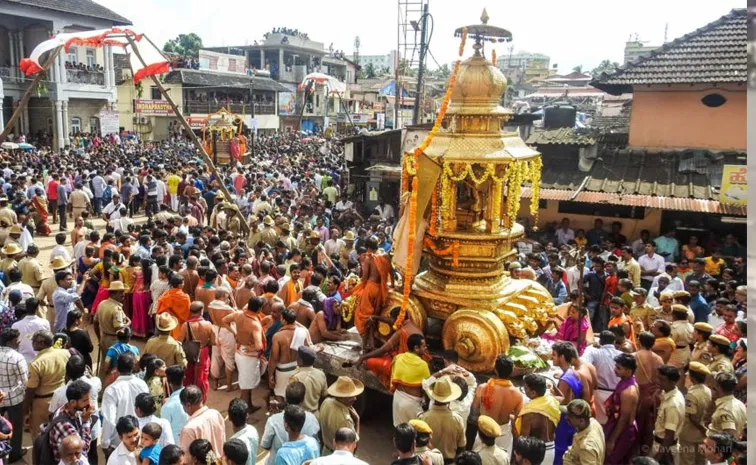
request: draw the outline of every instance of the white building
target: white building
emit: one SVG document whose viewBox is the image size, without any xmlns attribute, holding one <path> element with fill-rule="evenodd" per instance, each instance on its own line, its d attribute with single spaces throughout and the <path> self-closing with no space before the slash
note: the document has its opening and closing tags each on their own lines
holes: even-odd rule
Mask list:
<svg viewBox="0 0 756 465">
<path fill-rule="evenodd" d="M 377 73 L 384 68 L 389 68 L 389 73 L 393 75 L 395 73 L 397 58 L 397 53 L 395 50 L 391 50 L 387 55 L 359 55 L 359 65 L 364 69 L 368 64 L 372 64 Z"/>
<path fill-rule="evenodd" d="M 57 149 L 67 145 L 69 135 L 79 132 L 100 132 L 102 115 L 109 114 L 108 121 L 112 122 L 115 108 L 116 94 L 112 47 L 94 48 L 82 46 L 72 46 L 67 53 L 61 52 L 48 72 L 38 94 L 32 97 L 12 133 L 27 134 L 36 139 L 46 140 Z M 129 20 L 91 0 L 0 0 L 0 77 L 2 81 L 2 122 L 9 119 L 32 79 L 23 75 L 18 66 L 21 59 L 28 56 L 37 45 L 54 34 L 107 28 L 114 26 L 131 24 Z M 103 129 L 113 129 L 112 125 Z"/>
</svg>

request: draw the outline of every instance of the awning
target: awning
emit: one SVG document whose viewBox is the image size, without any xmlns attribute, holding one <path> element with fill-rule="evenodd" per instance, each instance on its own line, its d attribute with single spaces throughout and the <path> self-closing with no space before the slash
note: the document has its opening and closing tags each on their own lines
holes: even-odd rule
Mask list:
<svg viewBox="0 0 756 465">
<path fill-rule="evenodd" d="M 574 190 L 547 189 L 541 189 L 539 193 L 540 199 L 549 200 L 570 201 L 586 203 L 599 203 L 637 207 L 646 207 L 666 210 L 687 211 L 701 213 L 719 214 L 733 216 L 747 216 L 746 206 L 724 204 L 718 201 L 710 200 L 687 198 L 655 196 L 631 194 L 625 195 L 614 193 L 581 191 L 576 196 Z M 522 198 L 531 198 L 531 188 L 522 187 Z"/>
<path fill-rule="evenodd" d="M 401 176 L 402 169 L 400 165 L 396 165 L 377 164 L 371 166 L 366 169 L 366 171 L 379 173 L 383 175 L 394 177 L 394 176 L 398 177 Z"/>
</svg>

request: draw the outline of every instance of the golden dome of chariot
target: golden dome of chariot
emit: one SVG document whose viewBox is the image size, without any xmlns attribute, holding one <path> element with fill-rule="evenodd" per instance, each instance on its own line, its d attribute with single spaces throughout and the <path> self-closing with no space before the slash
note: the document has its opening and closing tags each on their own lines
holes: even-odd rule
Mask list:
<svg viewBox="0 0 756 465">
<path fill-rule="evenodd" d="M 468 36 L 475 38 L 474 55 L 460 63 L 450 101 L 440 129 L 424 152 L 430 158 L 439 158 L 446 162 L 460 162 L 490 164 L 505 164 L 513 161 L 533 159 L 539 157 L 539 153 L 526 145 L 516 132 L 507 132 L 505 127 L 513 118 L 512 111 L 501 106 L 501 99 L 507 89 L 507 79 L 501 71 L 483 55 L 485 43 L 496 43 L 511 40 L 511 33 L 504 29 L 487 24 L 488 16 L 485 9 L 481 17 L 482 24 L 457 29 L 455 33 L 459 37 L 466 28 Z"/>
</svg>

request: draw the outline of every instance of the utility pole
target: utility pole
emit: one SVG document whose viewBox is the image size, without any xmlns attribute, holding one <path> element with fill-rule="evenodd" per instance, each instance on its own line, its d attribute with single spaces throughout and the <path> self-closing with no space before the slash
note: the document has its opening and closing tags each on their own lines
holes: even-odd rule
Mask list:
<svg viewBox="0 0 756 465">
<path fill-rule="evenodd" d="M 427 50 L 426 35 L 426 29 L 428 14 L 428 3 L 423 4 L 423 13 L 421 17 L 421 34 L 420 41 L 419 64 L 417 79 L 415 105 L 413 115 L 413 124 L 416 125 L 420 123 L 422 113 L 423 81 L 425 70 L 425 63 Z"/>
</svg>

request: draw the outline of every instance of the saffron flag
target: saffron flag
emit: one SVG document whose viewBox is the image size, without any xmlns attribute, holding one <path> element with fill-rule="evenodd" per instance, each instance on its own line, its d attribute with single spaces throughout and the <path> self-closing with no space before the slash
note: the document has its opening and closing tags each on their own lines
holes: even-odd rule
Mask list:
<svg viewBox="0 0 756 465">
<path fill-rule="evenodd" d="M 120 47 L 128 53 L 135 84 L 147 77 L 168 72 L 170 68 L 168 60 L 143 34 L 139 34 L 130 29 L 115 27 L 108 29 L 64 33 L 58 34 L 36 46 L 28 58 L 23 58 L 18 67 L 27 75 L 32 75 L 43 71 L 53 65 L 50 61 L 53 54 L 61 48 L 67 53 L 71 46 L 102 47 L 106 45 Z M 129 39 L 133 40 L 137 47 L 141 61 L 129 43 Z"/>
</svg>

